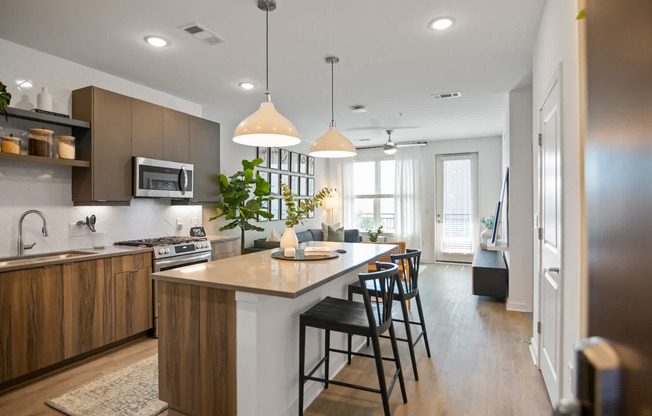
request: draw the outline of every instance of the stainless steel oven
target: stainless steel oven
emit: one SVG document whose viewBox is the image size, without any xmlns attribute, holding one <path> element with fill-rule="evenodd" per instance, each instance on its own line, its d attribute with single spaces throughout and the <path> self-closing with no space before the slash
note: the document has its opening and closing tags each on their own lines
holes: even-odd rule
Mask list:
<svg viewBox="0 0 652 416">
<path fill-rule="evenodd" d="M 193 189 L 194 165 L 140 157 L 133 157 L 133 191 L 135 197 L 166 198 L 189 198 L 193 197 Z"/>
</svg>

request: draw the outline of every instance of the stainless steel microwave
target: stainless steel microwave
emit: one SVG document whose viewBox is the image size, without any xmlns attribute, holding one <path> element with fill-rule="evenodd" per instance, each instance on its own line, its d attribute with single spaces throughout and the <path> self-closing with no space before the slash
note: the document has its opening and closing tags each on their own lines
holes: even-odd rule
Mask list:
<svg viewBox="0 0 652 416">
<path fill-rule="evenodd" d="M 173 162 L 140 157 L 133 157 L 133 165 L 134 197 L 167 198 L 193 198 L 193 175 L 194 167 L 192 164 Z"/>
</svg>

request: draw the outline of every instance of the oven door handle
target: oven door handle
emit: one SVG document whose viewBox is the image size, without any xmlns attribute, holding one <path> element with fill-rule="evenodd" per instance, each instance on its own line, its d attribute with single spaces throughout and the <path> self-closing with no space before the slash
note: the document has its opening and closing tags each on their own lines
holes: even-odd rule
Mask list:
<svg viewBox="0 0 652 416">
<path fill-rule="evenodd" d="M 205 260 L 210 261 L 211 257 L 211 252 L 207 252 L 198 255 L 192 256 L 185 256 L 181 259 L 177 258 L 178 259 L 162 260 L 156 260 L 155 263 L 156 267 L 159 268 L 177 265 L 183 265 L 183 264 L 201 260 Z"/>
</svg>

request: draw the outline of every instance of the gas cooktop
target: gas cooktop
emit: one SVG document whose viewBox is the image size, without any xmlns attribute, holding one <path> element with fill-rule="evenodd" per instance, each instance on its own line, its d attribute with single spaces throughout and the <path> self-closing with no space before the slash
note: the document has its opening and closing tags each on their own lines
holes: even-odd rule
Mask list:
<svg viewBox="0 0 652 416">
<path fill-rule="evenodd" d="M 165 237 L 151 238 L 145 239 L 131 240 L 116 242 L 115 241 L 115 245 L 137 246 L 142 247 L 152 247 L 168 245 L 186 244 L 187 243 L 205 241 L 208 239 L 204 237 L 178 236 L 167 236 Z"/>
</svg>

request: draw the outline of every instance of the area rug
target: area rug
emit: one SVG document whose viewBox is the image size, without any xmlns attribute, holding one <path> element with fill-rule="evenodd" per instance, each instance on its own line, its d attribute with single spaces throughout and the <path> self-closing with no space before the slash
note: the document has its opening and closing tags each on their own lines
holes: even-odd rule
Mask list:
<svg viewBox="0 0 652 416">
<path fill-rule="evenodd" d="M 154 355 L 120 370 L 97 379 L 67 392 L 53 399 L 46 400 L 46 404 L 68 415 L 75 416 L 154 416 L 167 409 L 167 403 L 158 400 L 158 356 Z"/>
</svg>

